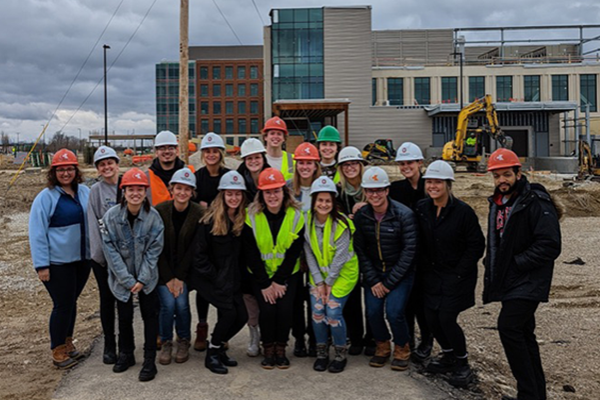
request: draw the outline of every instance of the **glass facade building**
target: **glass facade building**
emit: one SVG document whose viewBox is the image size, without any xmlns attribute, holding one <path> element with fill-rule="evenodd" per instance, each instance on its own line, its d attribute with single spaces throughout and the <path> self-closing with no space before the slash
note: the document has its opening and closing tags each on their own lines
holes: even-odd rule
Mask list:
<svg viewBox="0 0 600 400">
<path fill-rule="evenodd" d="M 156 65 L 156 100 L 157 132 L 168 130 L 178 135 L 179 129 L 179 63 L 164 62 Z M 196 132 L 196 93 L 195 78 L 196 74 L 195 61 L 191 61 L 189 65 L 189 131 L 191 136 L 195 136 Z M 206 89 L 201 87 L 202 90 Z"/>
</svg>

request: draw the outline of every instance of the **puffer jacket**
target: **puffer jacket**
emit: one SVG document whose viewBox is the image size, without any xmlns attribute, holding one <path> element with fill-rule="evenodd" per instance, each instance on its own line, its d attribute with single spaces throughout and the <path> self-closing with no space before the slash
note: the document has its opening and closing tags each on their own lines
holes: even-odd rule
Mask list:
<svg viewBox="0 0 600 400">
<path fill-rule="evenodd" d="M 544 302 L 548 301 L 555 259 L 561 254 L 561 234 L 557 209 L 546 189 L 541 184 L 529 183 L 524 175 L 517 184 L 518 195 L 500 238 L 496 231 L 496 218 L 498 207 L 493 195 L 489 199 L 490 205 L 487 254 L 485 260 L 485 272 L 483 298 L 484 303 L 518 299 Z"/>
<path fill-rule="evenodd" d="M 371 205 L 364 206 L 357 212 L 354 218 L 356 229 L 354 240 L 354 246 L 358 257 L 364 285 L 371 287 L 380 282 L 388 289 L 394 289 L 404 277 L 414 272 L 416 260 L 418 236 L 418 227 L 413 211 L 401 204 L 388 198 L 389 206 L 381 222 L 378 222 L 375 218 L 373 209 Z"/>
</svg>

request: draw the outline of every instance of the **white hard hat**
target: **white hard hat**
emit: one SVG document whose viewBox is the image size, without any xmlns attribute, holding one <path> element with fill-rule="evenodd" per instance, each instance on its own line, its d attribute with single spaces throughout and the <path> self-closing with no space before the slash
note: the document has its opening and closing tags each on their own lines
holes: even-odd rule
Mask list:
<svg viewBox="0 0 600 400">
<path fill-rule="evenodd" d="M 260 153 L 265 153 L 266 149 L 261 141 L 255 138 L 249 138 L 244 141 L 241 146 L 241 158 L 244 158 L 250 155 Z"/>
<path fill-rule="evenodd" d="M 411 142 L 405 142 L 398 148 L 396 156 L 395 161 L 402 161 L 423 160 L 424 158 L 421 149 L 415 144 Z"/>
<path fill-rule="evenodd" d="M 183 184 L 190 186 L 196 190 L 196 178 L 194 174 L 189 168 L 185 167 L 176 171 L 173 175 L 169 183 L 172 184 L 178 183 Z"/>
<path fill-rule="evenodd" d="M 455 180 L 454 176 L 454 172 L 451 166 L 447 162 L 440 160 L 436 160 L 429 165 L 422 179 L 431 179 L 450 180 L 454 181 Z"/>
<path fill-rule="evenodd" d="M 225 146 L 222 138 L 217 134 L 213 132 L 208 132 L 202 139 L 200 148 L 201 150 L 211 148 L 218 148 L 225 149 Z"/>
<path fill-rule="evenodd" d="M 96 151 L 94 154 L 93 161 L 95 165 L 100 161 L 106 159 L 111 158 L 115 159 L 118 163 L 120 160 L 115 150 L 110 147 L 106 146 L 100 146 Z"/>
<path fill-rule="evenodd" d="M 169 131 L 162 131 L 157 134 L 155 138 L 154 147 L 167 146 L 177 146 L 178 144 L 177 138 L 173 132 Z"/>
<path fill-rule="evenodd" d="M 239 172 L 235 171 L 229 171 L 222 176 L 219 183 L 218 190 L 246 190 L 245 180 Z"/>
<path fill-rule="evenodd" d="M 310 193 L 311 197 L 314 194 L 322 192 L 327 192 L 334 193 L 337 198 L 337 194 L 338 196 L 337 188 L 335 184 L 332 179 L 326 176 L 321 176 L 314 181 L 311 186 Z"/>
<path fill-rule="evenodd" d="M 385 170 L 379 167 L 368 167 L 363 175 L 361 186 L 364 188 L 385 188 L 390 186 L 389 178 Z"/>
<path fill-rule="evenodd" d="M 359 161 L 364 162 L 364 160 L 361 153 L 356 147 L 352 146 L 347 146 L 342 149 L 339 154 L 338 159 L 338 164 L 340 164 L 349 161 Z"/>
</svg>

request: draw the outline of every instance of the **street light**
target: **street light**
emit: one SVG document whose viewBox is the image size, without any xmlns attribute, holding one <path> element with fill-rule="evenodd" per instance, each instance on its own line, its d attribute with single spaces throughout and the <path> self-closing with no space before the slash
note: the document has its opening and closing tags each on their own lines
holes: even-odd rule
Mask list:
<svg viewBox="0 0 600 400">
<path fill-rule="evenodd" d="M 82 147 L 81 136 L 81 132 L 82 134 L 81 128 L 77 128 L 79 131 L 79 147 L 80 149 L 78 150 L 82 151 L 83 145 Z"/>
<path fill-rule="evenodd" d="M 107 78 L 106 57 L 106 50 L 111 48 L 110 47 L 109 45 L 104 44 L 103 46 L 104 62 L 104 110 L 105 128 L 104 126 L 105 132 L 105 145 L 108 146 L 108 138 L 107 117 Z"/>
<path fill-rule="evenodd" d="M 466 43 L 465 37 L 461 35 L 456 39 L 455 50 L 458 44 L 458 50 L 450 54 L 456 57 L 456 56 L 460 56 L 459 62 L 460 74 L 460 105 L 459 109 L 462 110 L 463 106 L 463 67 L 465 48 L 465 41 Z"/>
</svg>

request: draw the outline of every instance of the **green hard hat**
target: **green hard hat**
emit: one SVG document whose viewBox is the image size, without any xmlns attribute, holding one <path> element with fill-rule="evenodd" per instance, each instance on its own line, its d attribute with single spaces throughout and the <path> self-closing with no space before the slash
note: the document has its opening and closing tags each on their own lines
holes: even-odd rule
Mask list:
<svg viewBox="0 0 600 400">
<path fill-rule="evenodd" d="M 328 125 L 327 125 L 320 130 L 318 135 L 317 142 L 326 142 L 324 141 L 341 143 L 340 133 L 339 132 L 335 127 Z"/>
</svg>

